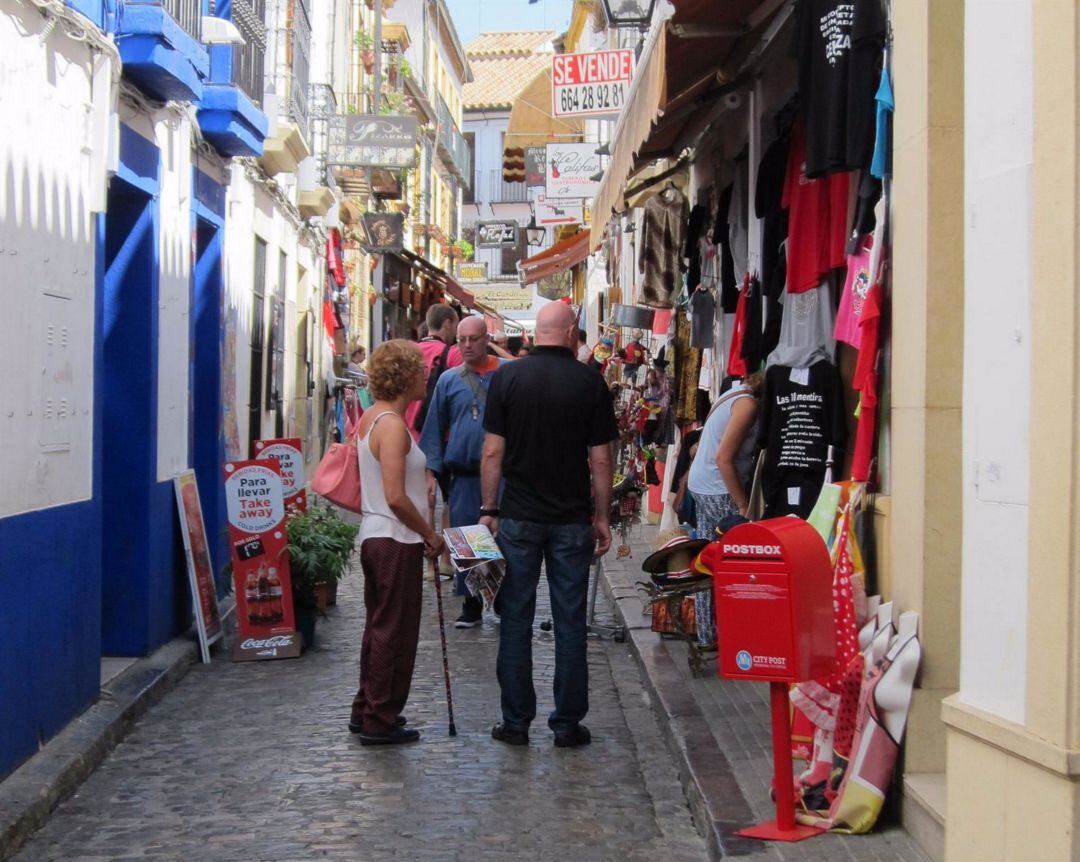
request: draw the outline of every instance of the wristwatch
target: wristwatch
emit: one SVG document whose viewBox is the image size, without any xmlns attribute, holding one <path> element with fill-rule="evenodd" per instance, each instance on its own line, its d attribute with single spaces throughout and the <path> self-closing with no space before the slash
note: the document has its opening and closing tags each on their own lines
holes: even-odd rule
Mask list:
<svg viewBox="0 0 1080 862">
<path fill-rule="evenodd" d="M 497 507 L 481 507 L 479 511 L 481 517 L 498 517 L 500 513 L 500 509 Z"/>
</svg>

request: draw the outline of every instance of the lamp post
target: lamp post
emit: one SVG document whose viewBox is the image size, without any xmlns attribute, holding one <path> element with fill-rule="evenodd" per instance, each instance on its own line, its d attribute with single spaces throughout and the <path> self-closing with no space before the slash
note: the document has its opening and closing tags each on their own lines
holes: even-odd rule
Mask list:
<svg viewBox="0 0 1080 862">
<path fill-rule="evenodd" d="M 546 233 L 546 228 L 536 224 L 535 213 L 531 213 L 530 221 L 525 228 L 527 243 L 530 247 L 538 247 L 543 244 Z"/>
<path fill-rule="evenodd" d="M 636 55 L 639 59 L 644 45 L 644 37 L 651 23 L 657 0 L 603 0 L 603 6 L 609 27 L 614 29 L 635 28 L 639 30 L 640 38 L 636 50 Z"/>
</svg>

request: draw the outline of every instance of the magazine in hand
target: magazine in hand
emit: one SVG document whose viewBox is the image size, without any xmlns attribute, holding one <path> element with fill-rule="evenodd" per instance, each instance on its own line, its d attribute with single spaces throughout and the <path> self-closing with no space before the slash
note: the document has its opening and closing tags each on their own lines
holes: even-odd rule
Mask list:
<svg viewBox="0 0 1080 862">
<path fill-rule="evenodd" d="M 482 525 L 449 528 L 443 532 L 455 571 L 465 573 L 465 586 L 473 596 L 482 599 L 488 608 L 492 607 L 505 573 L 505 560 L 488 528 Z"/>
</svg>

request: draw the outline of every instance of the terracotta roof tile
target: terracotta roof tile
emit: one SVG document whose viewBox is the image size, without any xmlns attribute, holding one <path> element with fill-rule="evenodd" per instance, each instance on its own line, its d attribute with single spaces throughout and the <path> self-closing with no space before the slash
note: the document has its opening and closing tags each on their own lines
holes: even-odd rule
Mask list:
<svg viewBox="0 0 1080 862">
<path fill-rule="evenodd" d="M 552 54 L 542 53 L 522 56 L 500 57 L 475 57 L 470 54 L 470 63 L 474 77 L 473 82 L 466 84 L 463 89 L 462 103 L 465 110 L 473 109 L 510 108 L 518 94 L 545 68 L 550 65 Z"/>
<path fill-rule="evenodd" d="M 558 32 L 553 30 L 535 30 L 533 31 L 511 31 L 482 33 L 466 47 L 466 53 L 470 60 L 486 57 L 500 56 L 504 57 L 515 56 L 527 56 L 548 45 L 558 36 Z"/>
</svg>

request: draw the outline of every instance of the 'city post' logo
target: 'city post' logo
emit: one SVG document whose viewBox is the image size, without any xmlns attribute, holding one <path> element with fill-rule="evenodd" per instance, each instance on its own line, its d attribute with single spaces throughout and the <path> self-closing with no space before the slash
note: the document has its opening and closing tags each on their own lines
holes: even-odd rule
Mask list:
<svg viewBox="0 0 1080 862">
<path fill-rule="evenodd" d="M 735 657 L 737 667 L 744 672 L 751 670 L 753 663 L 753 659 L 750 653 L 745 650 L 740 650 Z"/>
</svg>

